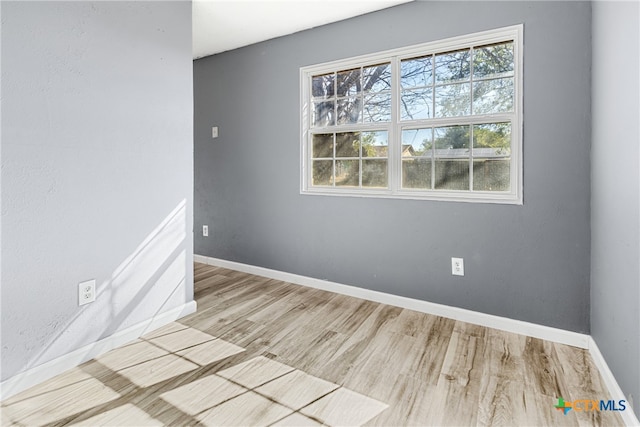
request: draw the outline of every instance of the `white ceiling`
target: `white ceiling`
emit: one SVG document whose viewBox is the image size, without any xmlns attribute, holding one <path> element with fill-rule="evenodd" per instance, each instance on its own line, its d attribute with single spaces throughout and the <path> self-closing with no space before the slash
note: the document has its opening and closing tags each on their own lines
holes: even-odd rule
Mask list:
<svg viewBox="0 0 640 427">
<path fill-rule="evenodd" d="M 303 30 L 342 20 L 411 1 L 413 0 L 193 0 L 193 55 L 195 59 L 229 50 Z"/>
</svg>

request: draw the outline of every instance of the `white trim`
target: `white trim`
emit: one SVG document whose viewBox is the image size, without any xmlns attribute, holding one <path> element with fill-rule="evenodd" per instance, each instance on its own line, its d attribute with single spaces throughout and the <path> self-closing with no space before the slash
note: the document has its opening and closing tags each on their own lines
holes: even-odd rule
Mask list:
<svg viewBox="0 0 640 427">
<path fill-rule="evenodd" d="M 350 296 L 448 318 L 542 339 L 553 342 L 578 347 L 589 351 L 610 395 L 616 400 L 622 399 L 627 400 L 592 337 L 588 335 L 565 330 L 464 309 L 385 293 L 304 276 L 221 259 L 199 255 L 194 255 L 194 261 L 214 266 L 226 268 L 273 279 Z M 623 420 L 627 426 L 640 426 L 639 422 L 634 413 L 633 408 L 629 405 L 626 410 L 620 412 Z"/>
<path fill-rule="evenodd" d="M 167 311 L 116 333 L 49 361 L 20 373 L 0 383 L 0 401 L 8 398 L 28 388 L 64 372 L 113 349 L 136 339 L 145 334 L 183 317 L 196 312 L 198 306 L 194 300 Z"/>
<path fill-rule="evenodd" d="M 628 401 L 627 397 L 626 397 L 608 366 L 604 357 L 600 351 L 593 337 L 589 336 L 589 352 L 603 380 L 606 387 L 609 391 L 611 398 L 617 401 L 623 399 Z M 631 405 L 627 405 L 626 410 L 619 412 L 626 426 L 640 426 L 640 422 L 636 416 Z"/>
<path fill-rule="evenodd" d="M 497 329 L 529 336 L 585 349 L 589 348 L 589 335 L 488 314 L 474 311 L 386 293 L 309 277 L 221 259 L 198 255 L 194 255 L 194 261 L 220 267 L 226 268 L 305 286 L 404 308 Z"/>
</svg>

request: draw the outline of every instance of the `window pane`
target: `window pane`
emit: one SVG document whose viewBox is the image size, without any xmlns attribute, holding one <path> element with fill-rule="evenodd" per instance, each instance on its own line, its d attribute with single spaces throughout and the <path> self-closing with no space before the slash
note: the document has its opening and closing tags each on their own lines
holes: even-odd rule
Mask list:
<svg viewBox="0 0 640 427">
<path fill-rule="evenodd" d="M 474 125 L 473 134 L 473 157 L 485 157 L 489 158 L 502 157 L 506 157 L 510 156 L 511 150 L 511 124 L 507 122 L 503 123 L 494 123 Z"/>
<path fill-rule="evenodd" d="M 436 83 L 452 82 L 465 80 L 469 80 L 470 74 L 470 49 L 436 55 L 435 56 L 435 79 Z"/>
<path fill-rule="evenodd" d="M 448 126 L 450 127 L 434 128 L 434 141 L 436 157 L 435 164 L 435 177 L 434 188 L 438 189 L 455 190 L 469 190 L 469 148 L 470 130 L 469 126 Z"/>
<path fill-rule="evenodd" d="M 402 130 L 402 157 L 413 156 L 431 156 L 432 152 L 432 128 L 420 129 Z"/>
<path fill-rule="evenodd" d="M 334 121 L 335 117 L 334 112 L 334 101 L 328 101 L 324 102 L 313 102 L 313 127 L 331 126 L 335 124 Z"/>
<path fill-rule="evenodd" d="M 325 75 L 315 76 L 312 77 L 312 96 L 318 98 L 329 98 L 334 96 L 335 80 L 335 73 Z"/>
<path fill-rule="evenodd" d="M 362 132 L 361 136 L 362 152 L 362 157 L 388 157 L 388 131 L 378 131 L 376 132 Z"/>
<path fill-rule="evenodd" d="M 391 89 L 391 68 L 390 63 L 386 63 L 363 68 L 363 87 L 364 91 L 378 92 Z"/>
<path fill-rule="evenodd" d="M 474 125 L 473 132 L 473 154 L 474 158 L 473 183 L 473 190 L 478 191 L 510 191 L 510 183 L 511 124 L 507 122 L 505 123 L 494 123 Z"/>
<path fill-rule="evenodd" d="M 470 83 L 465 83 L 463 84 L 455 84 L 436 87 L 435 92 L 435 112 L 436 117 L 451 117 L 469 115 L 471 111 Z"/>
<path fill-rule="evenodd" d="M 452 190 L 469 190 L 469 160 L 435 160 L 435 189 Z"/>
<path fill-rule="evenodd" d="M 314 134 L 312 137 L 312 147 L 313 145 L 312 156 L 314 158 L 329 158 L 333 157 L 333 134 Z"/>
<path fill-rule="evenodd" d="M 510 158 L 502 158 L 500 159 L 474 159 L 473 164 L 473 191 L 510 191 Z"/>
<path fill-rule="evenodd" d="M 473 102 L 474 114 L 485 114 L 503 112 L 509 112 L 513 110 L 513 103 L 514 93 L 513 78 L 505 78 L 474 82 L 474 98 Z"/>
<path fill-rule="evenodd" d="M 360 136 L 359 132 L 345 132 L 341 133 L 336 133 L 336 157 L 359 157 L 360 145 Z"/>
<path fill-rule="evenodd" d="M 470 130 L 469 126 L 447 126 L 449 127 L 435 128 L 434 131 L 434 141 L 436 152 L 436 157 L 452 158 L 469 157 L 469 148 Z"/>
<path fill-rule="evenodd" d="M 432 89 L 421 89 L 417 90 L 406 90 L 402 91 L 401 106 L 401 120 L 411 120 L 431 118 L 433 117 L 432 110 Z"/>
<path fill-rule="evenodd" d="M 359 160 L 336 160 L 335 183 L 336 186 L 352 186 L 359 187 Z"/>
<path fill-rule="evenodd" d="M 337 104 L 337 108 L 338 124 L 343 124 L 362 123 L 362 101 L 360 97 L 350 97 L 348 98 L 338 99 Z"/>
<path fill-rule="evenodd" d="M 401 61 L 401 68 L 400 66 L 401 76 L 400 78 L 402 87 L 405 88 L 427 86 L 432 85 L 433 75 L 433 71 L 432 56 L 425 56 L 427 57 L 415 58 Z"/>
<path fill-rule="evenodd" d="M 474 69 L 474 78 L 500 77 L 513 75 L 514 67 L 514 61 L 513 42 L 499 44 L 480 47 L 474 49 L 474 57 L 473 61 Z"/>
<path fill-rule="evenodd" d="M 402 164 L 402 188 L 408 188 L 431 189 L 431 178 L 432 164 L 431 159 L 421 158 L 412 158 L 408 159 L 403 159 Z"/>
<path fill-rule="evenodd" d="M 312 181 L 312 185 L 317 186 L 331 186 L 333 183 L 333 160 L 313 160 Z"/>
<path fill-rule="evenodd" d="M 366 187 L 388 188 L 387 160 L 362 160 L 362 186 Z"/>
<path fill-rule="evenodd" d="M 343 96 L 354 95 L 361 92 L 361 73 L 360 68 L 339 72 L 337 74 L 337 96 Z"/>
<path fill-rule="evenodd" d="M 365 96 L 364 122 L 387 122 L 391 120 L 391 93 L 383 93 L 379 94 L 369 95 Z"/>
</svg>

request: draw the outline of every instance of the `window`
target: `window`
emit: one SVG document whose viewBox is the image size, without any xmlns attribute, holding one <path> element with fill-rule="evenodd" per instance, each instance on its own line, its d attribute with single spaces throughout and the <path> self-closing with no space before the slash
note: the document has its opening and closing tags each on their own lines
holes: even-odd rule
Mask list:
<svg viewBox="0 0 640 427">
<path fill-rule="evenodd" d="M 302 175 L 302 193 L 522 204 L 522 26 L 520 25 L 365 56 L 301 68 Z"/>
</svg>

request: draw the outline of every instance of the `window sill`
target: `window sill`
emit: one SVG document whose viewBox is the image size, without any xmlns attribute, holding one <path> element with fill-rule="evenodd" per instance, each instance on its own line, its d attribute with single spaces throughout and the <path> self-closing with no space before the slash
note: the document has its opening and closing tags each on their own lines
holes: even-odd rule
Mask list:
<svg viewBox="0 0 640 427">
<path fill-rule="evenodd" d="M 342 188 L 338 189 L 330 188 L 320 188 L 317 187 L 309 189 L 302 189 L 300 194 L 305 195 L 335 196 L 342 197 L 356 197 L 373 198 L 436 201 L 480 203 L 519 205 L 523 205 L 522 197 L 516 194 L 510 193 L 495 193 L 479 192 L 457 191 L 441 191 L 435 190 L 428 193 L 423 192 L 403 190 L 401 191 L 393 191 L 385 189 L 357 189 L 349 190 Z"/>
</svg>

